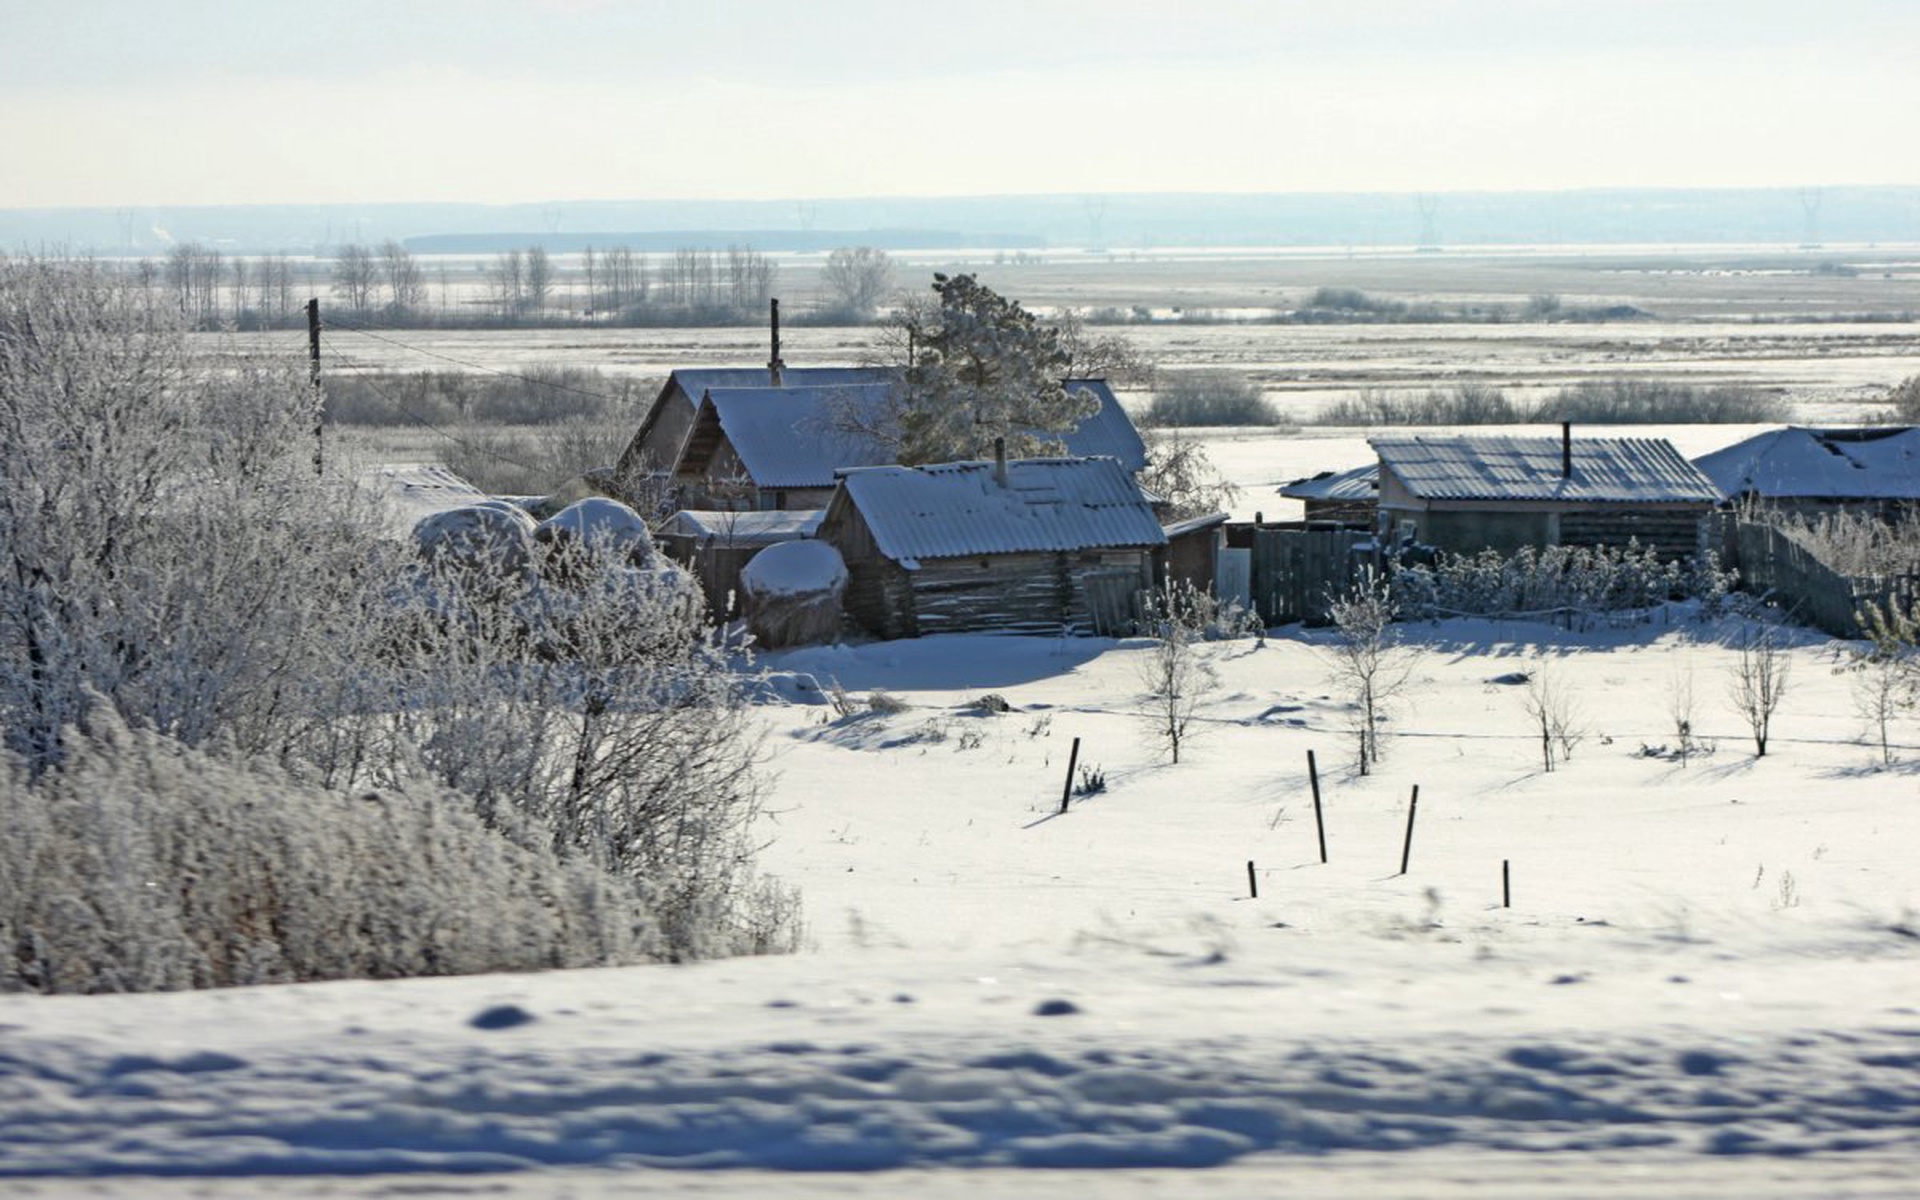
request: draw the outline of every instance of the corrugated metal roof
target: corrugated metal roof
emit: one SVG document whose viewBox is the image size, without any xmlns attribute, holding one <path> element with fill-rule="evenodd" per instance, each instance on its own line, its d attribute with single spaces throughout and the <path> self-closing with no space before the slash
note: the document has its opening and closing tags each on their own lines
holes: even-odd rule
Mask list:
<svg viewBox="0 0 1920 1200">
<path fill-rule="evenodd" d="M 837 428 L 836 409 L 882 405 L 892 384 L 885 372 L 865 371 L 864 380 L 807 383 L 781 387 L 709 387 L 706 393 L 731 444 L 757 485 L 763 488 L 827 487 L 833 484 L 836 469 L 891 464 L 894 452 L 874 440 Z M 1063 441 L 1073 457 L 1112 457 L 1132 472 L 1144 467 L 1146 456 L 1142 439 L 1104 380 L 1069 381 L 1070 388 L 1092 392 L 1101 406 Z"/>
<path fill-rule="evenodd" d="M 705 393 L 702 410 L 710 403 L 731 445 L 757 486 L 764 488 L 832 487 L 838 469 L 882 464 L 893 461 L 893 450 L 872 439 L 839 428 L 839 410 L 844 406 L 859 408 L 884 402 L 889 383 L 869 383 L 773 388 L 711 388 Z"/>
<path fill-rule="evenodd" d="M 1637 503 L 1716 503 L 1725 497 L 1719 488 L 1665 439 L 1575 437 L 1572 442 L 1572 475 L 1562 475 L 1562 441 L 1559 437 L 1465 436 L 1416 435 L 1369 438 L 1381 461 L 1415 496 L 1428 500 L 1496 500 Z"/>
<path fill-rule="evenodd" d="M 844 496 L 862 515 L 884 555 L 911 567 L 921 560 L 986 554 L 1163 545 L 1167 538 L 1128 471 L 1111 458 L 1015 459 L 1008 464 L 1008 487 L 998 485 L 992 462 L 968 462 L 918 467 L 872 467 L 844 473 Z"/>
<path fill-rule="evenodd" d="M 1752 493 L 1764 497 L 1845 500 L 1920 500 L 1920 429 L 1909 427 L 1861 429 L 1825 429 L 1793 427 L 1760 434 L 1695 460 L 1695 464 L 1727 493 L 1734 495 Z"/>
<path fill-rule="evenodd" d="M 1312 477 L 1292 481 L 1278 489 L 1279 494 L 1295 499 L 1346 502 L 1377 500 L 1379 463 L 1373 462 L 1341 472 L 1326 471 Z"/>
</svg>

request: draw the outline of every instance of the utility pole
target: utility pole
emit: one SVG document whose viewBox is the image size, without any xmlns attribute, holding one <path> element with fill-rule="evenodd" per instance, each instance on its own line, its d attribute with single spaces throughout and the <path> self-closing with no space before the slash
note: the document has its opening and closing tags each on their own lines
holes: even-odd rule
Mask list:
<svg viewBox="0 0 1920 1200">
<path fill-rule="evenodd" d="M 305 307 L 308 325 L 310 372 L 315 445 L 313 459 L 316 475 L 324 472 L 324 396 L 321 380 L 321 324 L 319 302 L 316 297 L 309 299 Z"/>
</svg>

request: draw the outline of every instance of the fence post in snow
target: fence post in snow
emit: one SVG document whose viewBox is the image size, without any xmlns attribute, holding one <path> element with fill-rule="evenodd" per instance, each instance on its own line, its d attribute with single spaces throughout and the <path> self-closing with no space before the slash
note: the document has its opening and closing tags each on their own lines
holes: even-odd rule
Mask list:
<svg viewBox="0 0 1920 1200">
<path fill-rule="evenodd" d="M 1510 869 L 1510 860 L 1502 859 L 1502 908 L 1511 908 Z"/>
<path fill-rule="evenodd" d="M 1258 899 L 1258 886 L 1254 860 L 1248 860 L 1246 865 L 1250 899 Z"/>
<path fill-rule="evenodd" d="M 1328 859 L 1319 781 L 1314 751 L 1310 749 L 1307 753 L 1308 767 L 1321 863 L 1326 864 Z"/>
<path fill-rule="evenodd" d="M 1076 736 L 1073 740 L 1059 812 L 1063 814 L 1067 812 L 1071 796 L 1078 752 L 1080 745 L 1080 738 Z"/>
<path fill-rule="evenodd" d="M 1403 849 L 1403 854 L 1399 873 L 1404 876 L 1408 870 L 1419 792 L 1419 785 L 1415 784 L 1412 788 Z"/>
</svg>

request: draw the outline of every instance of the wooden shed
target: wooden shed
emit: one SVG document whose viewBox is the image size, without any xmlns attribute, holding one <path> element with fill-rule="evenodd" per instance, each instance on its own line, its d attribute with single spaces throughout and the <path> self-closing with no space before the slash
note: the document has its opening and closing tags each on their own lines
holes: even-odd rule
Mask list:
<svg viewBox="0 0 1920 1200">
<path fill-rule="evenodd" d="M 1379 515 L 1381 531 L 1397 542 L 1409 539 L 1452 553 L 1470 554 L 1490 549 L 1509 554 L 1525 546 L 1648 546 L 1666 558 L 1688 557 L 1701 550 L 1706 515 L 1724 498 L 1720 489 L 1664 438 L 1574 438 L 1564 426 L 1560 437 L 1411 435 L 1370 439 L 1379 457 Z"/>
<path fill-rule="evenodd" d="M 1132 631 L 1142 593 L 1154 585 L 1156 555 L 1168 544 L 1165 534 L 1129 471 L 1111 458 L 1061 458 L 856 469 L 844 472 L 817 535 L 838 548 L 850 572 L 845 605 L 856 624 L 878 637 L 903 637 L 945 632 L 989 631 L 1121 635 Z"/>
<path fill-rule="evenodd" d="M 1279 488 L 1279 495 L 1302 501 L 1305 521 L 1311 524 L 1327 524 L 1374 529 L 1378 513 L 1379 467 L 1376 461 L 1342 471 L 1322 471 L 1310 477 L 1295 480 Z"/>
</svg>

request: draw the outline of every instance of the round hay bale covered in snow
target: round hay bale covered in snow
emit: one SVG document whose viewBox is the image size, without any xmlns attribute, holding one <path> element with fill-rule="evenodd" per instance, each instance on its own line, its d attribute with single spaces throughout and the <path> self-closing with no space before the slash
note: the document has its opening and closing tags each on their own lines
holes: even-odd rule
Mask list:
<svg viewBox="0 0 1920 1200">
<path fill-rule="evenodd" d="M 431 514 L 416 523 L 411 534 L 418 555 L 431 567 L 481 579 L 524 581 L 532 571 L 534 520 L 524 510 L 502 501 L 488 500 Z"/>
<path fill-rule="evenodd" d="M 813 539 L 777 543 L 762 550 L 747 563 L 740 575 L 743 606 L 749 626 L 759 643 L 770 648 L 833 641 L 839 630 L 841 601 L 848 579 L 846 567 L 835 547 Z"/>
<path fill-rule="evenodd" d="M 631 507 L 611 498 L 595 496 L 577 500 L 538 525 L 534 531 L 534 538 L 553 550 L 566 551 L 582 546 L 595 555 L 604 554 L 626 565 L 645 568 L 653 565 L 654 545 L 645 520 Z"/>
</svg>

